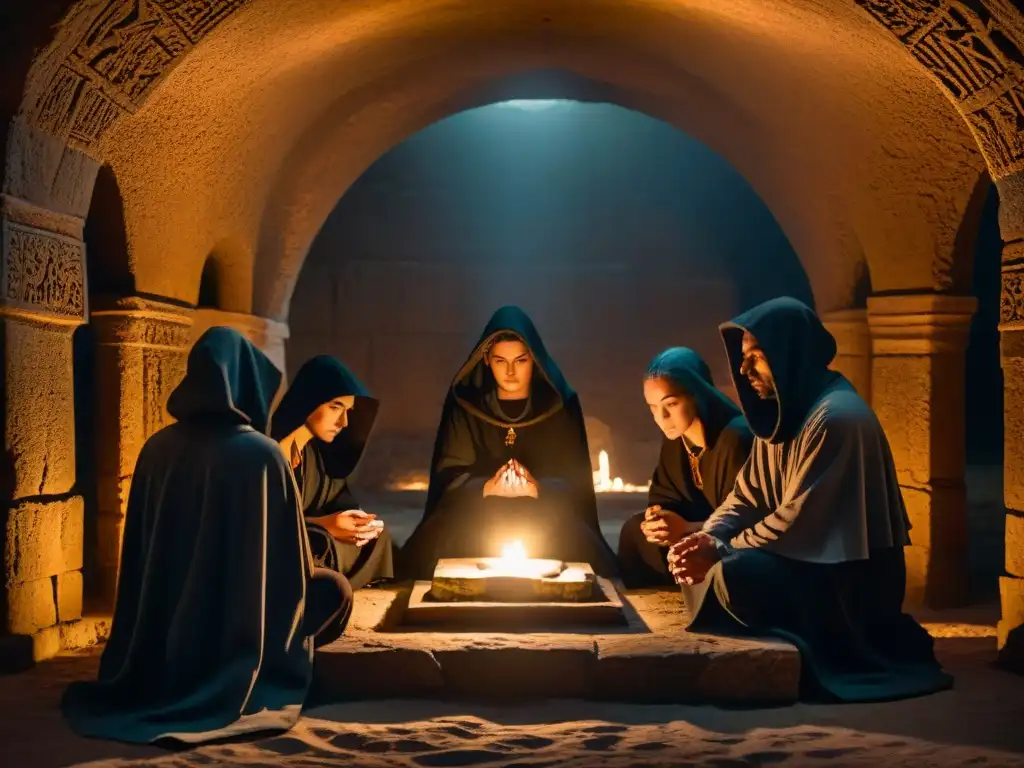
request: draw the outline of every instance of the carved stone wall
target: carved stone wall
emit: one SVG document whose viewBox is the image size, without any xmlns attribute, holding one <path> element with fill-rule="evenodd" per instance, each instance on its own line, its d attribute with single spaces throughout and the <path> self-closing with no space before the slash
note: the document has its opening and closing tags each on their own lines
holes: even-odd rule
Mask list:
<svg viewBox="0 0 1024 768">
<path fill-rule="evenodd" d="M 50 66 L 35 74 L 48 80 L 37 100 L 25 107 L 30 124 L 65 141 L 69 146 L 88 153 L 94 152 L 98 141 L 116 120 L 139 109 L 162 79 L 202 38 L 248 0 L 104 0 L 104 2 L 80 3 L 69 15 L 51 56 Z"/>
<path fill-rule="evenodd" d="M 1024 18 L 1009 0 L 854 0 L 857 4 L 893 33 L 914 57 L 932 76 L 965 117 L 985 156 L 994 179 L 1002 178 L 1024 168 L 1024 49 Z"/>
<path fill-rule="evenodd" d="M 867 402 L 871 403 L 872 345 L 866 310 L 859 309 L 832 312 L 822 316 L 823 323 L 836 339 L 837 345 L 837 355 L 831 367 L 844 375 Z"/>
<path fill-rule="evenodd" d="M 98 515 L 95 590 L 92 595 L 97 610 L 112 610 L 128 492 L 138 455 L 146 439 L 171 421 L 166 411 L 166 402 L 170 393 L 183 377 L 191 338 L 192 310 L 133 297 L 118 300 L 113 306 L 94 309 L 91 318 L 96 340 L 95 368 L 96 378 L 95 429 Z"/>
<path fill-rule="evenodd" d="M 1002 216 L 1001 225 L 1004 237 L 1010 241 L 1004 246 L 1001 302 L 1000 306 L 1001 358 L 1004 382 L 1004 499 L 1006 507 L 1005 534 L 1005 574 L 1000 580 L 1001 620 L 997 629 L 1001 663 L 1024 673 L 1024 238 L 1024 216 Z M 1024 205 L 1024 196 L 1015 193 L 1020 189 L 1011 176 L 1000 188 L 1002 207 L 1019 213 Z"/>
<path fill-rule="evenodd" d="M 34 659 L 54 655 L 82 615 L 84 508 L 76 487 L 75 452 L 74 387 L 72 361 L 72 334 L 85 317 L 84 251 L 81 220 L 57 215 L 6 195 L 0 202 L 2 237 L 0 255 L 0 368 L 4 390 L 3 432 L 4 436 L 3 498 L 4 566 L 4 615 L 0 616 L 0 632 L 32 638 L 23 646 Z"/>
</svg>

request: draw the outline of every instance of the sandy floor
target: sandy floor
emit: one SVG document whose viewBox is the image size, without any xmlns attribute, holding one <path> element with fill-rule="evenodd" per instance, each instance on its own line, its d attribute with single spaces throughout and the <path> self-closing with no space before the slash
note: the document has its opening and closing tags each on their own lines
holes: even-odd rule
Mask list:
<svg viewBox="0 0 1024 768">
<path fill-rule="evenodd" d="M 187 766 L 202 765 L 311 767 L 316 766 L 573 766 L 603 768 L 618 766 L 731 766 L 754 765 L 809 766 L 1024 766 L 1024 679 L 992 668 L 994 637 L 955 637 L 936 640 L 941 659 L 958 680 L 955 690 L 922 699 L 886 704 L 826 706 L 806 705 L 756 710 L 725 710 L 711 707 L 639 706 L 556 700 L 528 706 L 499 707 L 443 702 L 387 701 L 312 709 L 291 734 L 246 744 L 213 746 L 180 753 L 80 739 L 71 734 L 59 715 L 58 700 L 66 682 L 94 675 L 97 656 L 61 657 L 22 675 L 0 678 L 0 765 L 50 767 L 81 764 Z"/>
</svg>

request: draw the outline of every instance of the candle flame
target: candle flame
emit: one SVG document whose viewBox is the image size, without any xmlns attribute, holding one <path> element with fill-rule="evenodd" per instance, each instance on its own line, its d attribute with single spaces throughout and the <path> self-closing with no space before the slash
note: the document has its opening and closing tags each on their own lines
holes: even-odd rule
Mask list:
<svg viewBox="0 0 1024 768">
<path fill-rule="evenodd" d="M 608 453 L 602 449 L 598 456 L 598 469 L 593 474 L 595 492 L 616 492 L 641 493 L 649 490 L 651 484 L 641 485 L 636 485 L 624 482 L 620 477 L 611 478 L 610 463 Z"/>
</svg>

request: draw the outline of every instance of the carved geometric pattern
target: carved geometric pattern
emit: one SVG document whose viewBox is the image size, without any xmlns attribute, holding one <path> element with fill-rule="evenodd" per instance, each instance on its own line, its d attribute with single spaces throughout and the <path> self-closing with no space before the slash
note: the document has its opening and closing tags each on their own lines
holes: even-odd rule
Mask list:
<svg viewBox="0 0 1024 768">
<path fill-rule="evenodd" d="M 1006 324 L 1024 321 L 1024 271 L 1014 271 L 1012 272 L 1004 272 L 1002 276 L 1002 285 L 1000 305 L 1000 322 Z"/>
<path fill-rule="evenodd" d="M 107 0 L 55 74 L 44 96 L 37 105 L 33 122 L 43 130 L 67 140 L 80 149 L 88 151 L 120 116 L 137 110 L 178 60 L 222 21 L 248 0 Z"/>
<path fill-rule="evenodd" d="M 1024 168 L 1024 54 L 1019 40 L 1014 40 L 989 10 L 991 0 L 861 0 L 854 0 L 857 4 L 894 34 L 929 72 L 964 114 L 987 159 L 992 175 L 997 179 Z M 999 10 L 1004 14 L 1021 12 L 1003 7 Z"/>
<path fill-rule="evenodd" d="M 3 259 L 0 277 L 0 305 L 45 312 L 61 316 L 84 319 L 86 311 L 83 261 L 85 248 L 81 241 L 51 232 L 6 221 L 3 226 Z"/>
</svg>

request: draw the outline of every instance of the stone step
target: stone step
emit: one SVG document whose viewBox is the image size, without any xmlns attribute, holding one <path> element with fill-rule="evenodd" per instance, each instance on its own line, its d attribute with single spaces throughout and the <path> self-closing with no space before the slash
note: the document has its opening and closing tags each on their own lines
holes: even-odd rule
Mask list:
<svg viewBox="0 0 1024 768">
<path fill-rule="evenodd" d="M 530 699 L 573 698 L 650 703 L 791 703 L 797 699 L 800 668 L 797 648 L 779 641 L 714 637 L 688 633 L 683 629 L 685 617 L 678 592 L 646 590 L 623 593 L 629 624 L 622 627 L 581 627 L 578 631 L 474 632 L 418 631 L 400 626 L 403 602 L 408 600 L 409 586 L 358 591 L 350 627 L 342 638 L 317 652 L 313 699 L 318 702 L 420 697 L 507 701 Z"/>
</svg>

